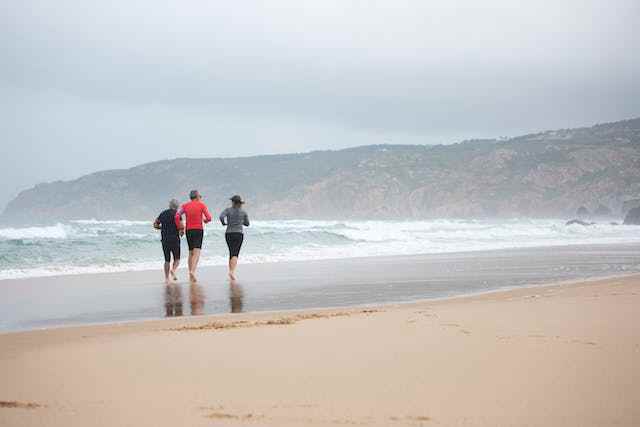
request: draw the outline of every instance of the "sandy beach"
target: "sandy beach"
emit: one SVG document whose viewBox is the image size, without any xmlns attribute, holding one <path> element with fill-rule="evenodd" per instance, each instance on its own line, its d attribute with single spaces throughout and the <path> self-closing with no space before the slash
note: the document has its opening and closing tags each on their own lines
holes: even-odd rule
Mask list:
<svg viewBox="0 0 640 427">
<path fill-rule="evenodd" d="M 619 278 L 513 290 L 470 297 L 363 308 L 216 315 L 97 326 L 87 326 L 1 334 L 0 343 L 0 426 L 173 425 L 233 426 L 436 425 L 491 426 L 501 425 L 554 426 L 638 425 L 640 421 L 640 275 Z"/>
</svg>

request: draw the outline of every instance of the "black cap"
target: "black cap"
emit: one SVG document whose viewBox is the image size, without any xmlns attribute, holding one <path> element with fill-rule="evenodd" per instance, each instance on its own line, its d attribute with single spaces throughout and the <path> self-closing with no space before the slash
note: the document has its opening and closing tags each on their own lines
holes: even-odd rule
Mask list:
<svg viewBox="0 0 640 427">
<path fill-rule="evenodd" d="M 192 200 L 196 199 L 199 195 L 199 194 L 198 190 L 191 190 L 189 194 L 190 199 Z"/>
<path fill-rule="evenodd" d="M 235 195 L 231 197 L 230 200 L 235 203 L 243 204 L 244 202 L 241 197 L 242 196 L 237 195 Z"/>
</svg>

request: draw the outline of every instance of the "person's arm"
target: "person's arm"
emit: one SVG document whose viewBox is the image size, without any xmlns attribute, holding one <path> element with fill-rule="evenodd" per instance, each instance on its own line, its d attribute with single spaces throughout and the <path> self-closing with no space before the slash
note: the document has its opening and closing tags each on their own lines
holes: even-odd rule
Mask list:
<svg viewBox="0 0 640 427">
<path fill-rule="evenodd" d="M 175 216 L 175 222 L 176 226 L 179 231 L 183 230 L 183 225 L 181 219 L 182 215 L 184 214 L 184 210 L 183 207 L 180 207 Z"/>
<path fill-rule="evenodd" d="M 156 218 L 153 224 L 153 227 L 158 230 L 162 229 L 161 228 L 161 227 L 160 223 L 159 218 Z"/>
<path fill-rule="evenodd" d="M 250 226 L 250 223 L 249 218 L 247 213 L 245 211 L 244 216 L 244 220 L 243 222 L 244 226 Z"/>
<path fill-rule="evenodd" d="M 212 219 L 212 217 L 206 205 L 203 205 L 203 209 L 204 223 L 209 223 Z"/>
<path fill-rule="evenodd" d="M 220 214 L 219 219 L 222 225 L 225 226 L 227 225 L 226 220 L 225 222 L 228 212 L 228 210 L 226 209 Z"/>
</svg>

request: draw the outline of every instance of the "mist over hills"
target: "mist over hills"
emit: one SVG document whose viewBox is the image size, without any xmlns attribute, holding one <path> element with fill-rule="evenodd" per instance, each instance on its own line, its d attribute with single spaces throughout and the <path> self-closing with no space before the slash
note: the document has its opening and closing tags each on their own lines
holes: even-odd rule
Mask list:
<svg viewBox="0 0 640 427">
<path fill-rule="evenodd" d="M 238 158 L 173 159 L 148 163 L 128 169 L 100 171 L 74 180 L 40 184 L 22 192 L 8 204 L 0 220 L 11 223 L 47 223 L 76 219 L 153 219 L 172 196 L 184 202 L 189 189 L 196 188 L 201 191 L 212 211 L 218 211 L 227 205 L 229 196 L 237 193 L 245 197 L 253 218 L 368 219 L 412 219 L 452 217 L 476 218 L 499 217 L 569 217 L 582 205 L 593 212 L 601 205 L 609 208 L 617 218 L 640 197 L 640 118 L 582 128 L 555 130 L 507 139 L 473 140 L 451 145 L 422 146 L 374 145 L 341 150 Z"/>
</svg>

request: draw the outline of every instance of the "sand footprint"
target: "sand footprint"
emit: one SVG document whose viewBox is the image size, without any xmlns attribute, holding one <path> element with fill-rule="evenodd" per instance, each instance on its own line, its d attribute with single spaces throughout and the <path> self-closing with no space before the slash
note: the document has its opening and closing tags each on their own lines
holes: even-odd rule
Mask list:
<svg viewBox="0 0 640 427">
<path fill-rule="evenodd" d="M 47 406 L 38 403 L 32 402 L 10 401 L 0 401 L 0 408 L 15 409 L 30 409 L 28 410 L 42 408 Z"/>
</svg>

